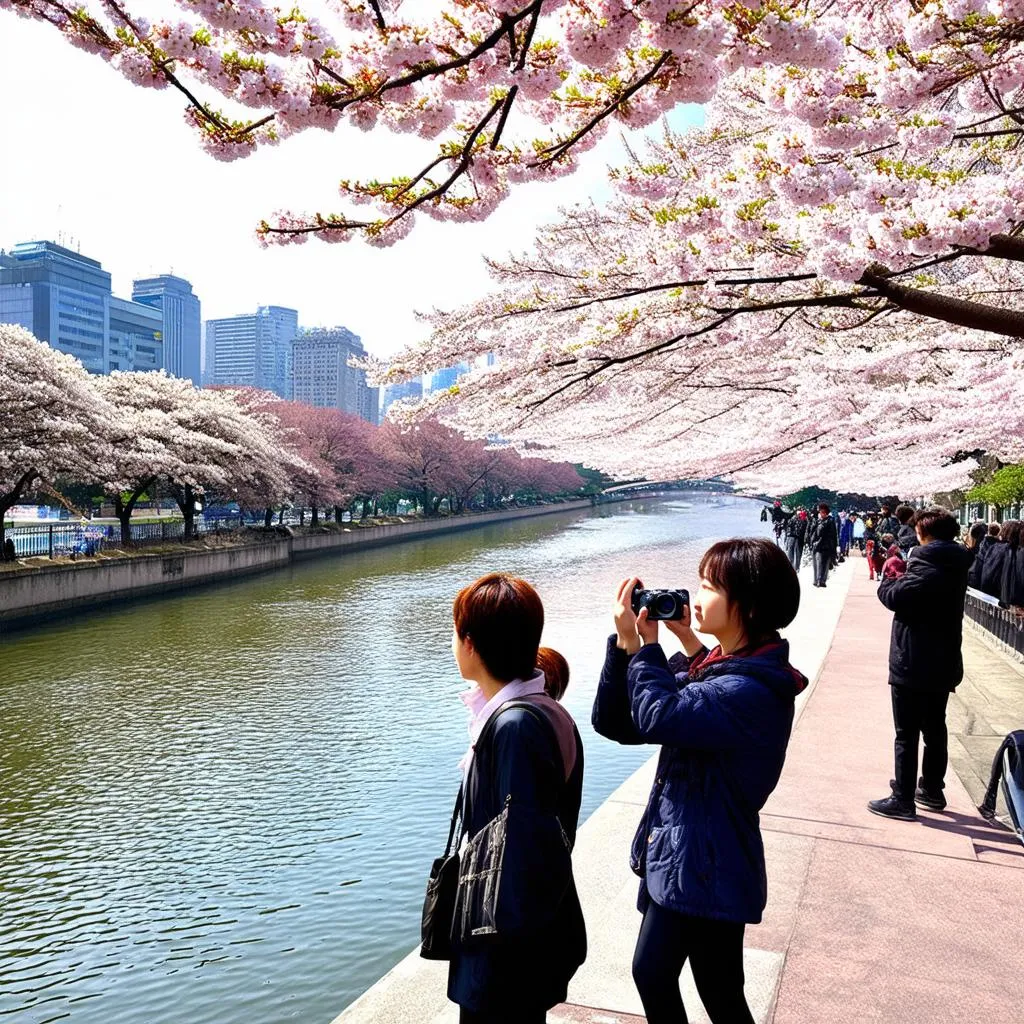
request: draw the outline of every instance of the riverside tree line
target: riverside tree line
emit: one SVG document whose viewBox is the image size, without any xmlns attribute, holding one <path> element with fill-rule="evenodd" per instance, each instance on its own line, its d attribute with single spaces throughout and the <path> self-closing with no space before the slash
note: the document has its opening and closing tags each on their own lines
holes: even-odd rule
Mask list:
<svg viewBox="0 0 1024 1024">
<path fill-rule="evenodd" d="M 574 467 L 475 442 L 431 419 L 405 426 L 390 421 L 379 427 L 338 410 L 313 408 L 253 389 L 202 389 L 163 372 L 115 372 L 107 376 L 91 376 L 75 358 L 55 350 L 18 326 L 0 325 L 0 541 L 6 513 L 31 493 L 57 494 L 68 485 L 101 487 L 112 498 L 124 542 L 131 541 L 131 516 L 140 497 L 157 487 L 174 497 L 184 519 L 186 538 L 193 536 L 196 501 L 201 494 L 236 501 L 244 510 L 262 511 L 269 526 L 275 510 L 292 503 L 310 508 L 312 525 L 317 525 L 323 510 L 394 511 L 402 498 L 427 515 L 437 514 L 444 504 L 454 513 L 471 506 L 493 508 L 510 498 L 531 499 L 579 493 L 585 484 Z"/>
</svg>

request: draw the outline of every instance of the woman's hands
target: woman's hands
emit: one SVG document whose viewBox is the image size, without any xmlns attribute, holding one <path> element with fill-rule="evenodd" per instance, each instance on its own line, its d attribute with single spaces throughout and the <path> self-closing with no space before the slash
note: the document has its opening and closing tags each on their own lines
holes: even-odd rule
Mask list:
<svg viewBox="0 0 1024 1024">
<path fill-rule="evenodd" d="M 631 655 L 636 653 L 643 644 L 658 642 L 658 620 L 650 621 L 647 608 L 641 608 L 639 616 L 632 611 L 632 593 L 635 586 L 642 584 L 639 578 L 632 577 L 621 582 L 617 590 L 613 613 L 617 637 L 617 646 Z M 681 620 L 665 620 L 666 628 L 678 638 L 686 654 L 690 657 L 702 648 L 703 644 L 696 636 L 691 627 L 691 608 L 686 604 Z"/>
<path fill-rule="evenodd" d="M 631 595 L 635 585 L 641 583 L 636 577 L 623 580 L 618 588 L 613 609 L 613 615 L 617 636 L 617 646 L 631 655 L 636 653 L 642 645 L 642 641 L 638 632 L 638 619 L 632 609 Z"/>
<path fill-rule="evenodd" d="M 658 642 L 658 621 L 649 621 L 647 608 L 641 608 L 638 616 L 632 609 L 632 594 L 634 587 L 643 585 L 638 578 L 632 577 L 622 582 L 617 591 L 613 614 L 618 638 L 617 646 L 632 655 L 638 651 L 643 644 Z"/>
</svg>

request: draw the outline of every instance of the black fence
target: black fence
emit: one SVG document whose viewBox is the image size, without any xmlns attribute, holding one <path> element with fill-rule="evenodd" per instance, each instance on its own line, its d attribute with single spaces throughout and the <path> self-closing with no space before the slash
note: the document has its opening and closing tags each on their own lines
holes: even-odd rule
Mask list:
<svg viewBox="0 0 1024 1024">
<path fill-rule="evenodd" d="M 45 556 L 50 558 L 98 555 L 105 548 L 123 548 L 119 524 L 58 522 L 8 526 L 4 537 L 13 541 L 17 557 Z M 142 547 L 184 541 L 184 521 L 179 519 L 168 519 L 159 522 L 133 523 L 131 527 L 132 547 Z M 239 520 L 208 520 L 199 515 L 194 522 L 196 534 L 220 534 L 239 527 Z"/>
<path fill-rule="evenodd" d="M 1003 643 L 1024 657 L 1024 616 L 1013 609 L 1001 607 L 997 599 L 969 588 L 965 604 L 965 615 Z"/>
</svg>

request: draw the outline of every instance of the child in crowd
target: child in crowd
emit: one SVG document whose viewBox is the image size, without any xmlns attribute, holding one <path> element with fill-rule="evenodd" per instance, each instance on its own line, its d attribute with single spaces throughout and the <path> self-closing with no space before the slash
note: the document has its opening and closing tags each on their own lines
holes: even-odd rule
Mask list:
<svg viewBox="0 0 1024 1024">
<path fill-rule="evenodd" d="M 882 574 L 882 579 L 889 579 L 901 577 L 906 571 L 906 562 L 897 543 L 893 543 L 889 547 L 886 553 L 887 557 L 883 567 Z"/>
</svg>

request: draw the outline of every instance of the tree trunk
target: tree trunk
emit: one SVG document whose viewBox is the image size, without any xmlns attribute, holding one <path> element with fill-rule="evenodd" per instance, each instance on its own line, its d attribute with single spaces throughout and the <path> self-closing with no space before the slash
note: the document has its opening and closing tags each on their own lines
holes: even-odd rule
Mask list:
<svg viewBox="0 0 1024 1024">
<path fill-rule="evenodd" d="M 195 538 L 195 493 L 191 485 L 186 484 L 174 488 L 175 500 L 183 517 L 184 527 L 183 540 L 187 542 Z"/>
<path fill-rule="evenodd" d="M 264 523 L 264 528 L 269 529 L 272 525 L 274 512 L 273 508 L 268 506 L 265 510 Z"/>
<path fill-rule="evenodd" d="M 283 525 L 283 522 L 285 511 L 283 504 L 279 511 L 278 520 L 278 525 Z"/>
<path fill-rule="evenodd" d="M 319 524 L 319 510 L 318 506 L 314 504 L 311 508 L 311 526 L 316 528 Z"/>
<path fill-rule="evenodd" d="M 23 494 L 38 475 L 35 470 L 31 469 L 25 472 L 15 483 L 12 489 L 0 496 L 0 551 L 5 539 L 5 525 L 4 521 L 7 513 L 13 506 L 17 504 Z"/>
<path fill-rule="evenodd" d="M 1024 311 L 1002 308 L 911 287 L 898 283 L 891 279 L 889 269 L 879 264 L 872 264 L 864 273 L 858 283 L 874 289 L 900 308 L 930 318 L 968 328 L 986 331 L 1016 338 L 1024 338 Z"/>
</svg>

